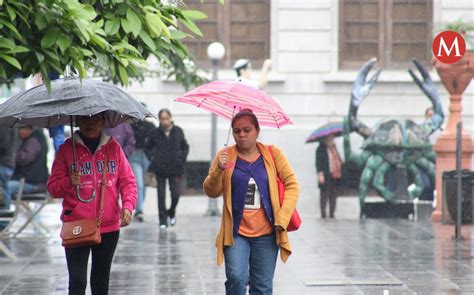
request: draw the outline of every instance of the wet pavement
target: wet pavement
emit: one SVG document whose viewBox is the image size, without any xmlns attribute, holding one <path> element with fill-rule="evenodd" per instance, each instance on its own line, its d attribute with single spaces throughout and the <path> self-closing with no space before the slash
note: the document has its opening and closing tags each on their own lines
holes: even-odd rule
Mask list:
<svg viewBox="0 0 474 295">
<path fill-rule="evenodd" d="M 340 213 L 336 220 L 322 220 L 309 210 L 301 210 L 304 223 L 300 230 L 289 235 L 295 252 L 286 264 L 278 262 L 274 283 L 274 294 L 470 294 L 474 294 L 474 239 L 472 235 L 473 226 L 463 226 L 464 241 L 458 242 L 452 241 L 454 226 L 396 219 L 373 219 L 357 220 L 343 215 L 343 205 L 356 206 L 357 199 L 339 201 Z M 220 218 L 201 216 L 206 207 L 206 199 L 197 197 L 183 197 L 178 212 L 178 222 L 176 226 L 165 231 L 159 231 L 156 216 L 148 214 L 144 223 L 135 222 L 129 227 L 123 229 L 113 263 L 110 286 L 110 294 L 224 294 L 224 268 L 216 266 L 214 241 Z M 41 218 L 52 230 L 49 238 L 43 238 L 30 229 L 15 239 L 5 242 L 20 259 L 15 263 L 9 260 L 4 254 L 0 254 L 0 294 L 67 294 L 67 272 L 63 249 L 60 244 L 58 216 L 59 204 L 55 204 L 46 209 Z"/>
</svg>

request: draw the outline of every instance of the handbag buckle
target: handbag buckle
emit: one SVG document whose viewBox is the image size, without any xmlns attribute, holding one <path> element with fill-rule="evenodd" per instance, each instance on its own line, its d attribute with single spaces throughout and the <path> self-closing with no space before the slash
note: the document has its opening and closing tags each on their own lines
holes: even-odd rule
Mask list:
<svg viewBox="0 0 474 295">
<path fill-rule="evenodd" d="M 72 234 L 76 236 L 80 234 L 82 231 L 82 227 L 78 225 L 79 226 L 75 226 L 72 231 Z"/>
</svg>

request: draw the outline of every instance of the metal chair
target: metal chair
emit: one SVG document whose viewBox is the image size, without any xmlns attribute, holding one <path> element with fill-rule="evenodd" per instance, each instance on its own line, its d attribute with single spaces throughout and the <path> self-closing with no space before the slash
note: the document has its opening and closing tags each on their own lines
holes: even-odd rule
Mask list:
<svg viewBox="0 0 474 295">
<path fill-rule="evenodd" d="M 9 223 L 2 229 L 0 233 L 0 252 L 6 253 L 4 254 L 15 262 L 16 262 L 18 258 L 16 256 L 7 246 L 4 241 L 11 238 L 10 236 L 11 232 L 9 231 L 11 227 L 17 219 L 21 209 L 21 204 L 22 200 L 21 200 L 24 184 L 24 178 L 20 179 L 19 189 L 16 197 L 15 206 L 15 210 L 13 211 L 8 210 L 4 211 L 0 211 L 0 221 L 5 221 Z"/>
<path fill-rule="evenodd" d="M 41 192 L 29 193 L 23 193 L 16 196 L 21 198 L 21 202 L 20 207 L 21 211 L 27 216 L 27 219 L 14 234 L 13 238 L 17 237 L 27 226 L 31 224 L 36 230 L 44 236 L 47 237 L 50 231 L 39 219 L 35 218 L 47 204 L 53 203 L 53 199 L 50 194 L 46 190 Z"/>
</svg>

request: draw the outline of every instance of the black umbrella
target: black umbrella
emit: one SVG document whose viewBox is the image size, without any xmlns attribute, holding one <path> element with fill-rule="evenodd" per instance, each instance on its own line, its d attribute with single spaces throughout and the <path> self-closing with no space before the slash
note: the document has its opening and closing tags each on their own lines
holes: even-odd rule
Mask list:
<svg viewBox="0 0 474 295">
<path fill-rule="evenodd" d="M 69 124 L 70 116 L 91 116 L 99 113 L 104 112 L 106 120 L 106 127 L 113 127 L 130 119 L 135 120 L 142 120 L 146 117 L 154 116 L 140 103 L 123 90 L 112 84 L 96 80 L 88 79 L 79 80 L 76 76 L 54 80 L 51 84 L 51 89 L 50 93 L 44 84 L 32 88 L 21 92 L 11 97 L 7 101 L 0 105 L 0 125 L 6 125 L 12 127 L 30 125 L 47 128 L 59 125 Z"/>
<path fill-rule="evenodd" d="M 52 81 L 50 90 L 43 84 L 21 92 L 13 96 L 0 105 L 0 125 L 15 127 L 30 125 L 47 128 L 70 123 L 72 135 L 73 121 L 74 116 L 92 116 L 99 113 L 104 113 L 106 127 L 113 127 L 128 120 L 137 121 L 154 116 L 143 105 L 121 89 L 112 84 L 96 80 L 88 79 L 81 80 L 75 76 Z M 81 198 L 79 194 L 79 187 L 77 187 L 77 197 L 83 201 L 91 201 L 95 195 L 88 199 Z M 76 167 L 76 157 L 75 144 L 73 139 L 74 167 Z"/>
</svg>

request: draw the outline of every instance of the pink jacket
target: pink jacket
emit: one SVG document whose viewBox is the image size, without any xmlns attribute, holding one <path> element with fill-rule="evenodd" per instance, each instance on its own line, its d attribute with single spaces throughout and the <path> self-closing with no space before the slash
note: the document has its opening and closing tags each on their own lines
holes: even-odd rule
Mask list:
<svg viewBox="0 0 474 295">
<path fill-rule="evenodd" d="M 95 199 L 89 203 L 80 202 L 76 196 L 76 188 L 72 186 L 70 181 L 71 169 L 73 165 L 73 150 L 71 138 L 67 140 L 58 150 L 47 185 L 48 192 L 55 198 L 63 198 L 61 220 L 70 221 L 98 216 L 100 201 L 100 186 L 106 152 L 108 156 L 108 171 L 106 175 L 106 187 L 104 197 L 104 214 L 101 227 L 101 233 L 116 231 L 120 229 L 120 221 L 121 207 L 126 208 L 133 212 L 137 199 L 137 190 L 135 177 L 120 145 L 112 138 L 102 133 L 99 145 L 95 153 L 91 153 L 78 135 L 74 136 L 76 143 L 77 163 L 81 173 L 81 197 L 87 199 L 92 195 L 94 186 L 97 193 Z"/>
</svg>

